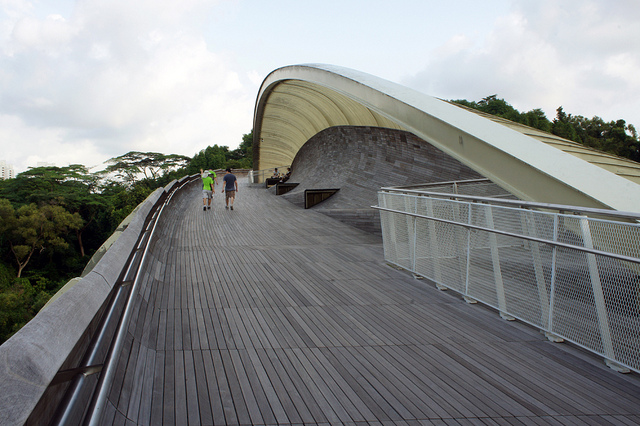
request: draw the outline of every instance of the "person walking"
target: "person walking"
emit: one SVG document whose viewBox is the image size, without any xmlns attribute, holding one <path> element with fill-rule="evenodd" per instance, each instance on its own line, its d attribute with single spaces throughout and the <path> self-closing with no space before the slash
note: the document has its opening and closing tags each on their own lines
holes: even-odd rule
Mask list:
<svg viewBox="0 0 640 426">
<path fill-rule="evenodd" d="M 237 177 L 232 173 L 231 168 L 227 168 L 226 171 L 227 172 L 223 178 L 223 185 L 222 192 L 225 193 L 225 208 L 233 210 L 234 208 L 234 204 L 235 196 L 238 191 Z"/>
<path fill-rule="evenodd" d="M 215 192 L 214 179 L 207 173 L 201 171 L 202 180 L 203 184 L 203 188 L 202 192 L 203 196 L 203 210 L 205 211 L 210 209 L 213 196 Z"/>
<path fill-rule="evenodd" d="M 218 185 L 217 175 L 214 170 L 209 170 L 203 171 L 203 169 L 200 169 L 201 178 L 203 179 L 210 174 L 214 181 L 216 186 Z"/>
</svg>

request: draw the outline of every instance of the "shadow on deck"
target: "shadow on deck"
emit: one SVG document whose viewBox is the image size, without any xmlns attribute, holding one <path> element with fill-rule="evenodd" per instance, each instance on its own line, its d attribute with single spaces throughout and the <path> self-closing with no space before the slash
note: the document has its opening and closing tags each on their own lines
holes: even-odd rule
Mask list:
<svg viewBox="0 0 640 426">
<path fill-rule="evenodd" d="M 144 269 L 144 279 L 135 300 L 135 310 L 100 424 L 318 424 L 323 423 L 468 424 L 635 424 L 640 423 L 640 381 L 636 375 L 620 375 L 606 368 L 602 361 L 569 345 L 551 343 L 535 330 L 518 322 L 506 322 L 490 309 L 467 304 L 454 294 L 436 290 L 431 284 L 385 265 L 380 238 L 349 226 L 317 212 L 302 209 L 264 189 L 264 185 L 249 185 L 242 182 L 234 211 L 225 210 L 222 195 L 217 192 L 212 210 L 203 212 L 198 183 L 179 191 L 163 214 Z"/>
</svg>

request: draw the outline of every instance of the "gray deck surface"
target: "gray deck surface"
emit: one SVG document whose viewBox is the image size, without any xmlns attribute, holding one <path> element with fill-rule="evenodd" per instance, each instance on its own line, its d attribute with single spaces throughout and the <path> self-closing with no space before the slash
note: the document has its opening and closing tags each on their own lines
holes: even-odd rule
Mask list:
<svg viewBox="0 0 640 426">
<path fill-rule="evenodd" d="M 380 239 L 345 225 L 319 213 L 299 208 L 259 186 L 246 184 L 246 177 L 241 183 L 234 211 L 225 210 L 222 193 L 217 192 L 212 210 L 203 212 L 199 185 L 192 185 L 175 197 L 163 215 L 139 295 L 124 351 L 118 361 L 119 369 L 109 397 L 102 424 L 409 424 L 414 425 L 527 424 L 640 424 L 640 381 L 637 375 L 623 375 L 608 369 L 600 359 L 569 345 L 549 343 L 541 333 L 521 323 L 504 321 L 493 311 L 479 305 L 469 305 L 453 292 L 441 292 L 428 283 L 385 265 Z"/>
</svg>

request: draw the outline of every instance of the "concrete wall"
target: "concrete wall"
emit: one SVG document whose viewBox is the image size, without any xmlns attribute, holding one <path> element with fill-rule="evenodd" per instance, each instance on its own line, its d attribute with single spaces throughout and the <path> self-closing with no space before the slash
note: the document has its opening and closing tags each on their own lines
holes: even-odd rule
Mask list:
<svg viewBox="0 0 640 426">
<path fill-rule="evenodd" d="M 483 177 L 452 157 L 408 132 L 386 128 L 357 126 L 341 126 L 327 129 L 315 135 L 299 150 L 292 164 L 292 175 L 289 182 L 299 184 L 296 188 L 280 196 L 304 208 L 304 189 L 341 188 L 336 194 L 312 208 L 358 228 L 375 233 L 380 233 L 379 214 L 369 207 L 377 204 L 377 192 L 381 187 L 408 185 L 478 178 Z"/>
</svg>

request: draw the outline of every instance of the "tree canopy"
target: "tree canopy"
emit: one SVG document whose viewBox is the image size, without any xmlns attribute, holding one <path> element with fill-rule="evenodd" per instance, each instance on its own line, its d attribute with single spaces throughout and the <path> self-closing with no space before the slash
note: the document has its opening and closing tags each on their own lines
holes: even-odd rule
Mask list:
<svg viewBox="0 0 640 426">
<path fill-rule="evenodd" d="M 35 167 L 18 174 L 14 179 L 0 180 L 0 344 L 29 321 L 55 292 L 70 279 L 80 275 L 89 258 L 113 232 L 123 219 L 154 190 L 186 175 L 197 174 L 200 169 L 250 168 L 252 164 L 251 154 L 252 136 L 252 132 L 242 136 L 242 142 L 237 149 L 230 151 L 228 147 L 215 145 L 205 148 L 191 158 L 181 155 L 133 151 L 109 160 L 106 170 L 92 173 L 85 165 Z"/>
<path fill-rule="evenodd" d="M 609 153 L 635 161 L 640 161 L 640 140 L 634 126 L 622 120 L 611 121 L 607 122 L 598 116 L 589 119 L 582 116 L 574 116 L 567 114 L 561 105 L 556 111 L 556 116 L 551 122 L 540 108 L 523 113 L 518 111 L 504 100 L 499 98 L 495 94 L 477 101 L 455 100 L 451 102 L 519 123 L 551 133 L 555 135 L 601 151 Z"/>
<path fill-rule="evenodd" d="M 78 213 L 72 214 L 60 206 L 52 205 L 44 205 L 39 207 L 34 204 L 25 205 L 15 210 L 7 199 L 0 199 L 0 216 L 4 222 L 1 228 L 3 241 L 7 241 L 11 252 L 17 265 L 17 277 L 21 277 L 22 272 L 29 262 L 36 251 L 41 252 L 46 249 L 51 250 L 68 247 L 68 243 L 64 240 L 64 235 L 70 231 L 78 229 L 82 226 L 82 219 Z"/>
</svg>

